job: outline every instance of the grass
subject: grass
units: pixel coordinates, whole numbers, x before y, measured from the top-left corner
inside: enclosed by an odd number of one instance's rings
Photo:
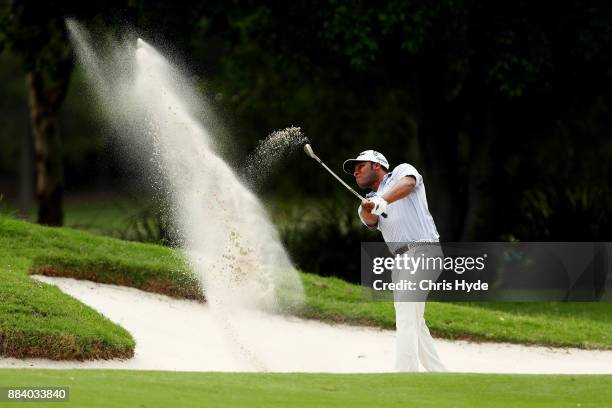
[[[69,386],[69,402],[55,402],[52,406],[109,407],[140,406],[145,407],[185,407],[198,406],[230,408],[235,407],[319,407],[440,407],[468,408],[483,407],[609,407],[612,400],[612,376],[449,374],[275,374],[253,373],[198,373],[114,370],[74,370],[0,369],[0,383],[13,387]],[[23,407],[40,407],[40,402],[19,404]]]
[[[86,278],[101,282],[115,283],[186,298],[202,298],[197,282],[175,252],[168,248],[118,240],[67,229],[42,227],[0,216],[0,353],[5,356],[20,357],[45,357],[53,359],[81,359],[123,357],[132,357],[134,350],[134,341],[128,332],[92,309],[64,294],[54,286],[40,283],[28,277],[27,273],[36,273]]]
[[[117,240],[66,228],[48,228],[0,216],[0,271],[2,278],[0,285],[0,352],[5,355],[22,356],[48,356],[52,358],[81,358],[127,356],[133,352],[133,341],[127,332],[111,323],[95,312],[51,286],[38,283],[27,277],[28,273],[75,277],[130,286],[176,297],[203,300],[200,288],[179,253],[168,247]],[[612,304],[608,303],[427,303],[426,316],[431,332],[439,337],[587,348],[612,349]],[[394,312],[392,303],[361,301],[361,287],[337,279],[302,273],[306,296],[305,306],[296,313],[303,317],[325,321],[366,325],[390,329],[394,328]]]
[[[82,278],[104,283],[111,283],[134,287],[147,291],[161,293],[180,298],[201,299],[202,295],[196,278],[192,275],[180,254],[172,249],[163,246],[127,241],[104,237],[66,228],[48,228],[0,217],[0,247],[4,248],[11,257],[18,258],[28,263],[26,270],[30,273],[35,273],[53,276],[64,276]]]
[[[142,238],[150,238],[150,231],[145,231],[147,219],[155,210],[151,199],[143,199],[144,192],[138,195],[110,195],[100,192],[95,193],[73,194],[66,194],[64,201],[64,226],[89,232],[93,234],[128,240],[143,241]],[[16,202],[4,200],[0,197],[0,212],[18,214]],[[27,218],[31,221],[37,220],[37,209],[34,205],[30,210]],[[153,240],[145,240],[150,243]]]
[[[426,307],[426,319],[431,332],[434,336],[452,339],[465,339],[479,341],[504,342],[562,347],[567,346],[590,349],[612,349],[612,303],[445,303],[429,302]],[[393,305],[388,302],[361,302],[361,287],[333,278],[324,278],[310,274],[303,274],[302,277],[307,295],[305,308],[300,312],[303,317],[342,323],[359,324],[393,329],[395,324]]]
[[[87,196],[83,197],[79,196],[70,196],[66,198],[65,213],[65,226],[72,228],[84,230],[95,234],[119,237],[128,227],[132,218],[138,215],[140,211],[146,208],[142,201],[138,201],[134,199],[107,197],[102,196],[96,197]]]
[[[25,277],[21,274],[1,268],[3,282],[0,286],[0,350],[2,355],[13,357],[44,357],[54,359],[75,359],[133,357],[134,342],[127,331],[111,322],[103,316],[74,299],[65,295],[56,287],[39,283]]]

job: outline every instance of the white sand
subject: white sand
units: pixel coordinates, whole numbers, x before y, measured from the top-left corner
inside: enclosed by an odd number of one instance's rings
[[[394,331],[329,324],[293,318],[264,315],[257,313],[212,313],[207,306],[193,301],[178,300],[129,288],[64,278],[35,277],[42,281],[57,285],[64,291],[97,310],[129,331],[137,341],[135,357],[128,360],[102,360],[82,362],[66,361],[59,362],[41,359],[24,359],[0,358],[0,367],[77,368],[111,368],[191,371],[344,372],[393,372],[394,348]],[[435,340],[439,353],[450,371],[504,373],[612,373],[612,351],[591,351],[576,349],[559,349],[492,343],[479,344],[462,341]],[[232,315],[231,320],[223,316]]]

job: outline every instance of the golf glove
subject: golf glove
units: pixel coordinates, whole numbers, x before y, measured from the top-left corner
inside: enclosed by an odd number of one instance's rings
[[[371,198],[370,197],[370,201],[374,203],[374,207],[371,212],[373,214],[379,216],[385,212],[387,208],[388,204],[386,200],[380,196],[375,196]]]

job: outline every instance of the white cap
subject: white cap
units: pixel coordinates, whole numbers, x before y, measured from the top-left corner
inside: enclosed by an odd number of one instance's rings
[[[367,161],[371,162],[378,163],[387,170],[389,169],[389,164],[387,160],[384,155],[376,151],[372,150],[367,150],[362,152],[354,159],[349,159],[343,162],[343,169],[345,173],[352,175],[354,171],[354,164],[357,162],[362,162]]]

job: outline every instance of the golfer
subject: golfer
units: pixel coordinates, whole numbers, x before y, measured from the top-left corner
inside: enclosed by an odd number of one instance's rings
[[[371,230],[380,230],[387,245],[403,245],[403,253],[411,242],[438,242],[439,236],[433,219],[428,209],[425,187],[422,177],[412,165],[405,163],[396,166],[390,173],[387,159],[379,152],[372,150],[362,151],[355,159],[348,159],[343,164],[344,171],[354,176],[359,187],[372,189],[358,209],[359,218]],[[424,319],[425,302],[402,301],[395,295],[396,327],[396,366],[399,371],[419,371],[419,361],[427,371],[447,371],[438,356],[431,336]],[[388,214],[386,218],[379,216],[384,213]]]

